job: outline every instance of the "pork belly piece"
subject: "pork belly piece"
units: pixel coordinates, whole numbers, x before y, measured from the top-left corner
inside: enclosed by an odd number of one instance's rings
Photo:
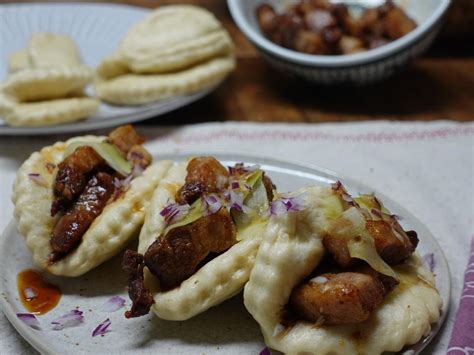
[[[55,216],[58,212],[62,212],[66,211],[82,192],[92,175],[98,172],[107,170],[107,165],[102,157],[91,147],[86,146],[82,146],[77,148],[74,152],[67,157],[58,165],[58,169],[53,186],[53,193],[54,197],[51,209],[51,215]],[[139,165],[143,168],[147,167],[151,162],[151,156],[139,145],[145,141],[134,129],[131,125],[126,125],[113,130],[110,134],[108,139],[110,143],[114,144],[122,153],[126,157],[134,164]]]
[[[375,247],[379,255],[387,264],[392,265],[398,264],[410,256],[415,250],[418,243],[418,239],[415,231],[404,232],[399,225],[395,226],[398,231],[397,236],[390,225],[387,221],[377,220],[379,221],[366,221],[366,229],[374,240]],[[347,268],[355,264],[358,260],[351,258],[347,246],[347,239],[328,234],[323,237],[323,245],[335,260],[340,267]]]
[[[270,35],[276,30],[277,26],[277,16],[276,12],[272,6],[268,4],[262,4],[257,7],[256,12],[257,20],[261,29],[266,35]]]
[[[335,325],[359,323],[368,319],[373,311],[382,304],[385,296],[397,283],[394,279],[378,274],[369,268],[364,268],[357,272],[329,273],[320,275],[294,289],[290,297],[290,305],[297,315],[310,322],[323,322],[328,325]]]
[[[51,245],[53,252],[51,258],[53,262],[59,260],[73,250],[80,242],[83,236],[96,217],[100,214],[106,205],[114,190],[113,180],[111,176],[105,173],[99,173],[93,176],[87,184],[84,190],[72,207],[65,215],[60,218],[53,231],[51,239]]]
[[[92,148],[87,146],[83,146],[77,148],[74,152],[67,157],[58,165],[58,169],[53,186],[53,192],[54,198],[51,209],[51,215],[54,216],[61,211],[65,211],[82,192],[90,178],[94,173],[105,165],[104,159]]]
[[[145,141],[144,138],[139,135],[133,127],[132,125],[125,125],[117,128],[110,133],[108,137],[108,142],[114,145],[122,152],[125,157],[134,145],[142,145]]]
[[[144,169],[150,165],[152,161],[152,157],[148,151],[141,145],[135,145],[130,148],[130,149],[127,154],[127,160],[134,166],[138,166],[143,169]]]
[[[176,193],[176,202],[180,204],[191,204],[200,197],[203,193],[211,193],[218,192],[228,186],[229,181],[229,172],[219,161],[212,157],[198,157],[193,159],[188,163],[187,170],[187,174],[184,186]]]
[[[390,265],[394,265],[398,264],[410,256],[415,250],[419,240],[416,237],[416,232],[412,231],[409,233],[415,238],[409,238],[403,230],[397,233],[398,237],[396,236],[388,222],[384,221],[366,221],[366,227],[371,236],[373,237],[376,249],[381,258]]]
[[[130,311],[125,311],[125,317],[128,318],[140,317],[149,313],[150,309],[154,302],[151,292],[147,290],[144,284],[144,276],[143,271],[145,264],[143,255],[131,250],[126,250],[122,262],[122,268],[128,275],[128,285],[127,289],[129,296],[133,303]]]
[[[221,208],[219,211],[211,215],[203,217],[190,224],[172,229],[165,235],[159,238],[152,244],[144,255],[145,263],[150,270],[160,281],[161,288],[169,289],[179,285],[183,281],[192,276],[207,256],[211,253],[222,253],[236,243],[236,230],[231,215],[225,208]]]

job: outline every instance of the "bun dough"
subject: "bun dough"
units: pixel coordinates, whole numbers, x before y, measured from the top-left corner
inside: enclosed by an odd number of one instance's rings
[[[235,68],[235,61],[232,56],[215,58],[193,67],[177,72],[161,74],[152,74],[146,75],[129,73],[117,76],[111,79],[105,80],[99,79],[95,86],[97,96],[103,100],[114,104],[125,105],[140,105],[176,96],[193,93],[217,84]],[[99,69],[107,75],[124,71],[119,61],[113,62],[113,58],[101,66]]]
[[[216,85],[228,75],[235,67],[235,61],[232,40],[220,23],[209,11],[199,7],[188,5],[173,5],[160,7],[131,28],[116,51],[101,62],[96,70],[95,90],[98,97],[107,102],[119,105],[141,105],[169,98],[193,93]]]
[[[0,94],[0,114],[7,123],[12,126],[39,126],[71,122],[75,121],[93,114],[97,109],[99,105],[99,101],[93,98],[85,97],[59,99],[35,102],[20,103],[11,98]]]
[[[32,253],[34,263],[52,274],[64,276],[79,276],[94,268],[115,255],[137,234],[144,220],[145,211],[148,206],[151,194],[171,165],[171,161],[160,161],[148,167],[142,175],[132,180],[130,187],[119,199],[108,204],[101,214],[97,217],[84,235],[78,247],[63,259],[50,265],[48,259],[51,252],[50,241],[51,234],[59,217],[50,217],[50,210],[53,197],[52,190],[52,185],[57,169],[47,169],[48,162],[57,165],[62,161],[65,148],[74,141],[103,141],[105,137],[86,136],[74,138],[66,142],[60,142],[32,154],[19,169],[14,183],[12,199],[15,207],[14,213],[19,232],[26,238],[26,245]],[[45,184],[39,184],[28,177],[29,173],[39,173]]]
[[[234,47],[228,34],[212,13],[200,7],[189,5],[161,6],[131,28],[121,43],[118,52],[134,73],[151,73],[155,74],[179,70],[192,66],[203,61],[230,53]]]
[[[242,240],[225,252],[204,265],[193,276],[182,282],[180,286],[167,292],[159,292],[159,280],[145,268],[145,284],[154,295],[155,304],[151,307],[158,317],[169,320],[186,320],[218,304],[240,292],[248,280],[262,236],[264,224],[256,224],[239,233]],[[166,205],[174,200],[175,192],[184,184],[187,163],[180,163],[171,168],[154,193],[145,220],[144,226],[140,234],[138,251],[143,254],[162,232],[165,226],[163,217],[159,214]]]
[[[43,68],[29,69],[21,70],[10,75],[3,85],[3,93],[15,98],[20,102],[26,102],[64,98],[81,92],[88,83],[92,81],[93,75],[91,69],[81,65],[72,67]]]
[[[10,57],[9,64],[10,75],[0,88],[0,113],[7,123],[13,126],[38,126],[70,122],[85,118],[95,113],[100,105],[98,100],[84,96],[84,88],[93,80],[93,70],[81,64],[79,52],[72,39],[66,36],[49,33],[34,33],[31,38],[26,48],[13,53]]]
[[[63,35],[51,33],[34,33],[31,37],[28,46],[28,54],[31,67],[36,68],[51,67],[56,68],[65,66],[66,67],[80,66],[82,63],[78,49],[74,42],[70,37]]]
[[[266,229],[249,281],[245,287],[244,296],[245,306],[260,325],[266,344],[273,349],[290,354],[379,354],[386,351],[398,352],[406,345],[417,343],[421,338],[429,333],[432,324],[440,318],[441,299],[434,286],[433,276],[422,264],[420,257],[415,254],[404,264],[393,268],[400,277],[401,283],[386,298],[381,307],[376,310],[366,322],[354,325],[332,326],[317,325],[302,321],[297,322],[293,327],[285,328],[280,322],[285,306],[288,302],[292,290],[316,268],[320,261],[324,252],[321,240],[322,229],[326,223],[320,197],[331,193],[330,189],[310,188],[306,190],[309,204],[307,210],[272,217]]]

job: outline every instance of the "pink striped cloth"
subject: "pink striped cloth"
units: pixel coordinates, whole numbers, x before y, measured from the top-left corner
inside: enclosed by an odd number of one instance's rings
[[[471,243],[470,256],[464,280],[464,286],[461,297],[448,349],[448,355],[466,354],[469,355],[474,354],[474,236],[472,236]]]

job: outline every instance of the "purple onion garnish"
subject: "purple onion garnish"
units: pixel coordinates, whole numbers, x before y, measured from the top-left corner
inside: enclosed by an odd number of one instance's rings
[[[208,195],[203,196],[203,199],[206,212],[206,215],[210,215],[215,213],[221,209],[222,205],[222,204],[220,200],[216,195],[212,194]]]
[[[46,180],[38,173],[29,173],[28,176],[30,179],[40,186],[47,187],[48,187],[48,184]]]
[[[53,325],[53,330],[61,330],[68,327],[74,327],[82,323],[84,318],[83,313],[82,311],[75,309],[54,320],[50,323]]]
[[[290,197],[282,197],[273,201],[270,206],[270,213],[273,215],[279,215],[294,211],[300,211],[304,209],[305,197],[304,193],[299,195]]]
[[[189,212],[190,206],[186,204],[187,205],[180,205],[176,203],[174,203],[167,205],[160,213],[161,216],[164,217],[166,223],[170,224],[171,223],[177,221],[181,219]]]
[[[268,347],[266,347],[258,354],[261,355],[271,355],[271,352]]]
[[[113,296],[100,307],[100,310],[104,312],[114,312],[124,307],[125,303],[125,299],[119,296]]]
[[[96,327],[92,333],[92,337],[95,337],[99,335],[103,336],[104,335],[109,331],[108,328],[110,327],[111,323],[110,319],[107,318],[106,320],[101,323]]]
[[[19,319],[32,328],[40,330],[40,324],[38,320],[34,314],[28,313],[18,313],[16,314],[18,318]]]
[[[433,253],[429,253],[425,255],[424,254],[423,259],[425,263],[428,267],[431,272],[434,272],[434,270],[436,266],[436,262]]]

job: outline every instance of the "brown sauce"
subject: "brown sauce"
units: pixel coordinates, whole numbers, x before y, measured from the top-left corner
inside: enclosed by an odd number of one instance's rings
[[[20,299],[23,305],[29,312],[37,314],[45,314],[57,305],[61,297],[61,290],[56,286],[45,281],[40,273],[30,268],[19,273],[17,277],[17,287]]]

